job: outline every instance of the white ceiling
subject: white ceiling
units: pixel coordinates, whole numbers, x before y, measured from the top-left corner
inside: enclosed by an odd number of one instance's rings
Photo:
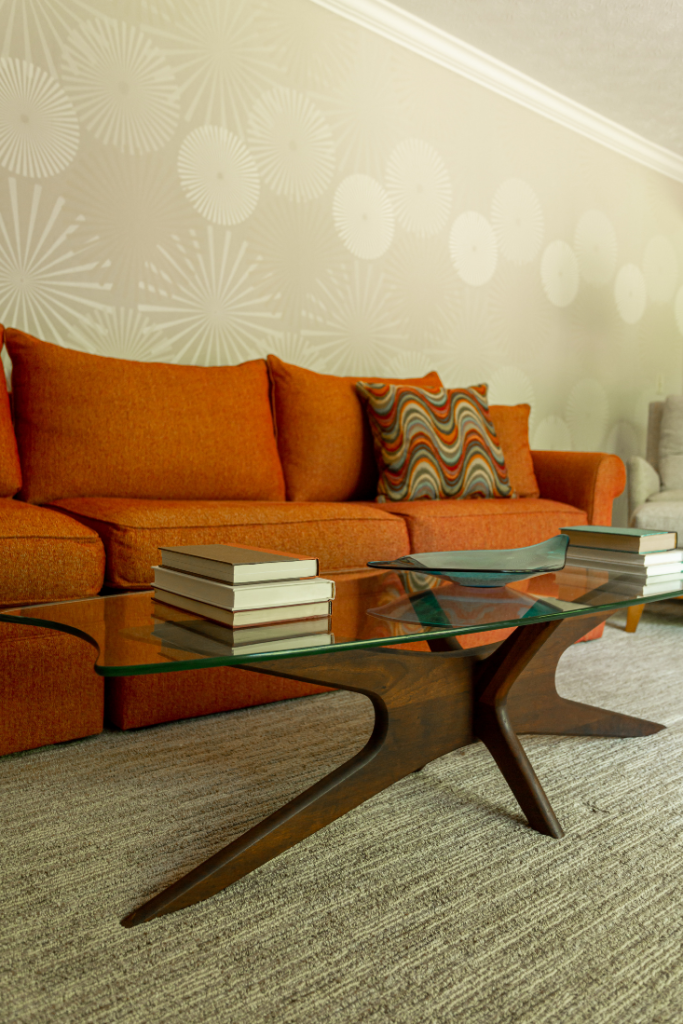
[[[683,157],[683,0],[391,0],[394,5],[490,55],[560,93],[657,144]]]

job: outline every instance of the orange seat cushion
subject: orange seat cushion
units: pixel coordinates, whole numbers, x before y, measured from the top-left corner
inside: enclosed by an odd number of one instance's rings
[[[66,511],[99,533],[107,553],[107,584],[118,587],[148,587],[152,580],[151,566],[159,563],[159,547],[191,544],[236,543],[282,550],[319,557],[321,571],[365,565],[370,559],[389,559],[409,553],[408,533],[402,518],[391,515],[370,503],[211,502],[205,501],[181,502],[115,498],[75,498],[57,501],[54,506]]]
[[[207,668],[177,672],[114,678],[106,681],[106,705],[105,716],[108,723],[124,730],[207,715],[320,693],[325,689],[311,684],[253,672],[234,667]]]
[[[279,358],[269,354],[268,364],[273,390],[273,405],[278,445],[286,482],[287,498],[292,501],[319,501],[323,502],[365,500],[374,498],[377,488],[378,474],[374,459],[372,435],[355,387],[357,381],[413,384],[428,387],[441,387],[441,382],[437,373],[433,372],[420,379],[400,380],[387,377],[341,377],[321,374],[282,362]]]
[[[13,364],[15,425],[23,476],[22,497],[39,505],[59,498],[89,496],[143,497],[163,499],[223,499],[284,500],[284,480],[274,437],[266,362],[258,359],[237,366],[201,367],[136,362],[102,357],[61,348],[8,328],[4,334]]]
[[[21,488],[21,470],[19,456],[12,421],[9,398],[7,391],[4,373],[0,372],[2,379],[0,383],[0,498],[13,496]],[[4,328],[0,323],[0,351],[4,343]]]
[[[585,511],[557,502],[541,498],[496,499],[398,502],[391,504],[391,511],[406,519],[412,552],[455,550],[500,549],[528,546],[557,535],[561,527],[584,524],[588,521]]]
[[[103,582],[105,557],[103,546],[97,533],[66,515],[53,510],[36,507],[11,498],[0,499],[0,605],[15,605],[44,601],[62,600],[98,594]]]
[[[525,403],[512,406],[491,405],[488,410],[504,455],[509,480],[512,490],[517,497],[527,497],[538,498],[541,494],[535,474],[529,441],[529,424],[530,406]]]

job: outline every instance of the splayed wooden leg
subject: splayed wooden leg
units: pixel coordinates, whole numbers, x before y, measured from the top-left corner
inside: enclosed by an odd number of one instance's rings
[[[541,833],[556,838],[562,838],[563,832],[543,789],[510,723],[507,708],[508,693],[529,664],[556,629],[559,623],[553,622],[525,626],[517,629],[480,667],[474,715],[474,731],[476,736],[484,742],[505,778],[532,827]]]
[[[457,747],[472,742],[472,658],[449,654],[432,654],[376,649],[277,661],[270,665],[259,663],[259,670],[366,694],[372,700],[376,721],[371,737],[361,752],[121,921],[127,928],[175,911],[208,898],[407,775]]]
[[[665,728],[661,724],[561,697],[557,692],[555,678],[558,663],[562,654],[589,630],[609,618],[612,612],[599,612],[568,618],[548,625],[554,626],[546,641],[518,677],[508,697],[507,711],[512,729],[517,733],[635,737],[654,734]]]

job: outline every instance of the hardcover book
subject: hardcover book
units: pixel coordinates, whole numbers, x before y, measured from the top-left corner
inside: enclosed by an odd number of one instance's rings
[[[645,582],[641,584],[625,581],[627,579],[611,581],[608,586],[609,591],[629,597],[646,597],[670,593],[675,595],[683,590],[683,576],[676,578],[671,578],[665,582]]]
[[[172,623],[197,634],[230,646],[263,642],[330,632],[330,617],[325,617],[305,619],[237,628],[200,618],[189,618],[181,610],[156,603],[154,607],[154,618],[159,621]]]
[[[247,583],[232,585],[185,572],[158,566],[154,568],[154,586],[178,594],[234,611],[274,607],[308,602],[333,600],[335,593],[335,585],[333,581],[317,577],[310,579],[285,580],[277,582]]]
[[[319,633],[310,635],[257,641],[233,645],[227,644],[189,629],[178,623],[164,622],[155,625],[152,632],[166,646],[179,650],[209,657],[230,657],[249,654],[286,651],[327,646],[334,642],[334,635],[329,632]]]
[[[683,563],[679,560],[673,560],[665,563],[647,564],[636,564],[606,560],[597,557],[600,553],[597,549],[593,558],[590,548],[585,556],[577,554],[570,549],[567,559],[566,565],[606,571],[613,573],[625,574],[644,581],[651,577],[673,575],[680,575],[683,571]]]
[[[567,564],[577,559],[591,560],[592,564],[599,560],[607,566],[624,567],[648,567],[663,564],[679,563],[683,562],[683,549],[679,548],[650,553],[643,553],[584,548],[572,544],[569,548],[567,554]]]
[[[612,550],[640,553],[659,552],[677,548],[677,534],[665,531],[646,530],[635,528],[596,526],[575,526],[561,529],[560,533],[569,536],[571,546]]]
[[[161,547],[162,566],[233,584],[296,579],[318,576],[318,559],[266,549],[245,547],[240,545],[208,544],[173,547]]]
[[[155,602],[161,602],[164,606],[189,612],[231,627],[235,629],[300,619],[304,620],[330,616],[332,607],[330,600],[309,602],[283,606],[249,609],[239,611],[223,608],[155,587],[154,594]]]

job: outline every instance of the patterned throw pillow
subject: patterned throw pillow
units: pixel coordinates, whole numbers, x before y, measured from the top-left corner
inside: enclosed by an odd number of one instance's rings
[[[492,421],[488,413],[487,384],[459,389],[434,388],[359,382],[355,386],[365,405],[373,435],[376,458],[380,475],[377,502],[424,499],[510,497],[512,493],[504,458]]]

